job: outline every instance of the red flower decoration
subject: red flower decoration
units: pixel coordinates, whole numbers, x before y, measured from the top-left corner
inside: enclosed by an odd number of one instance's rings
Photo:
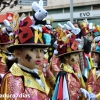
[[[98,30],[96,28],[92,31],[94,32],[97,32]]]
[[[74,51],[77,50],[78,46],[78,43],[75,41],[74,41],[71,46],[71,47]]]
[[[70,40],[71,44],[76,38],[76,35],[74,34],[72,34]]]
[[[99,48],[100,46],[100,41],[98,44]]]
[[[62,45],[65,43],[62,41],[57,41],[57,44]]]
[[[6,34],[4,34],[0,36],[1,42],[4,43],[9,41],[9,36]]]
[[[45,27],[47,26],[42,26],[43,33],[47,33],[50,34],[52,32],[50,30]]]
[[[60,53],[58,54],[62,54],[66,52],[66,46],[60,45],[59,45],[57,49],[57,51]]]

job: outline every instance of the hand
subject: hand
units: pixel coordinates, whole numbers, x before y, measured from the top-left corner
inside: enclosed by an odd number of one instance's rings
[[[80,88],[79,92],[83,94],[86,99],[87,97],[87,100],[90,100],[90,95],[88,91],[82,88]]]
[[[97,96],[93,93],[90,93],[90,100],[97,100],[96,97]]]

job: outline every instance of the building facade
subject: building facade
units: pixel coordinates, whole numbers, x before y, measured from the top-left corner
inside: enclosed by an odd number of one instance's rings
[[[100,26],[100,0],[73,0],[73,17],[74,21],[82,20],[87,19],[88,19],[89,22],[94,22],[92,23],[99,24]],[[68,22],[66,21],[70,20],[70,0],[43,0],[44,4],[44,8],[48,11],[48,14],[47,18],[52,18],[53,20],[53,27],[54,27],[59,23],[57,22],[63,23],[61,24]],[[13,8],[12,9],[8,7],[6,8],[0,13],[1,15],[6,13],[7,12],[18,12],[20,16],[23,12],[24,13],[27,15],[31,15],[32,17],[32,9],[31,4],[33,1],[37,1],[37,2],[40,0],[19,0],[18,4],[19,2],[19,4]]]

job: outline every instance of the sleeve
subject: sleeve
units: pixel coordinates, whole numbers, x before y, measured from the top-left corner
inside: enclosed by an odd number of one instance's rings
[[[0,100],[24,100],[21,98],[20,97],[19,95],[23,93],[24,93],[24,88],[22,78],[18,76],[14,76],[10,73],[7,73],[4,77],[4,78],[1,85],[1,94],[2,98],[1,96]]]
[[[86,89],[87,87],[88,92],[92,93],[93,91],[93,87],[95,86],[94,82],[95,83],[96,78],[95,74],[96,75],[95,71],[96,73],[96,69],[94,68],[89,71],[88,79],[86,85]]]

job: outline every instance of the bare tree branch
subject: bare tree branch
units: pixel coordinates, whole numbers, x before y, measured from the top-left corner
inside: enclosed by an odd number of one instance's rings
[[[18,4],[18,0],[9,0],[9,3],[8,0],[0,0],[0,8],[2,4],[2,8],[0,9],[0,12],[5,9],[5,8],[9,6],[10,8],[12,8]],[[12,2],[13,2],[13,3]],[[11,3],[12,3],[12,4]],[[11,5],[10,5],[11,4]]]

